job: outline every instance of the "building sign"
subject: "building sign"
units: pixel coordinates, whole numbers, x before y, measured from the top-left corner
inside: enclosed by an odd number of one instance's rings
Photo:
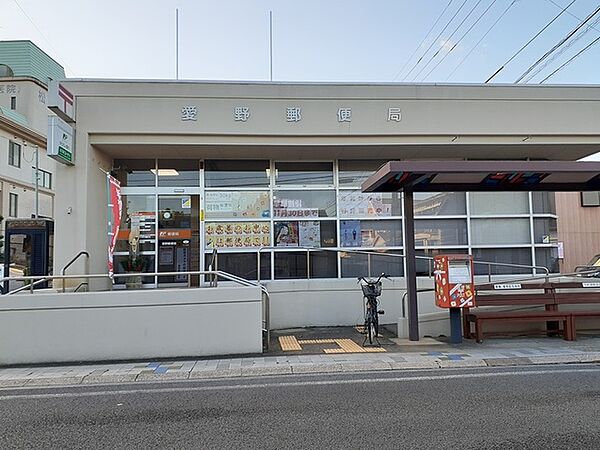
[[[63,85],[60,82],[52,81],[49,86],[48,100],[47,107],[51,110],[67,123],[75,123],[75,99],[73,94]]]
[[[47,152],[48,156],[66,165],[74,165],[74,131],[72,127],[58,117],[54,116],[50,116],[48,119]]]

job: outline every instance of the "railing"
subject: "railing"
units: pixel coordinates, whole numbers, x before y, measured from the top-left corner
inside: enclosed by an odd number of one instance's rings
[[[24,290],[36,284],[54,280],[63,280],[63,289],[65,280],[74,280],[83,278],[92,279],[109,279],[145,276],[155,277],[166,276],[187,275],[189,281],[191,276],[210,276],[214,278],[220,277],[240,285],[246,286],[259,287],[262,293],[263,309],[263,326],[262,331],[264,339],[264,345],[268,351],[270,344],[270,295],[266,287],[260,283],[245,279],[229,273],[217,270],[207,270],[205,271],[171,272],[135,273],[113,274],[97,274],[73,275],[63,275],[29,276],[6,277],[0,278],[0,286],[5,282],[16,281],[29,281],[31,285],[22,286],[14,291],[10,291],[3,295],[11,295]],[[33,293],[32,287],[29,293]]]
[[[65,275],[68,268],[77,261],[80,257],[85,255],[87,259],[86,262],[89,261],[89,257],[90,257],[89,253],[86,251],[81,251],[74,257],[63,267],[61,271],[61,275]],[[62,291],[63,292],[65,292],[66,288],[64,283],[63,282]],[[86,271],[85,269],[86,275],[88,272],[87,263],[86,265]],[[81,285],[85,284],[83,283],[78,286],[78,289]]]
[[[367,276],[372,277],[372,256],[382,257],[399,258],[405,259],[407,255],[396,253],[385,253],[372,250],[357,250],[341,247],[294,247],[285,249],[290,250],[300,250],[306,252],[307,274],[307,279],[310,279],[310,252],[333,252],[338,253],[340,252],[367,255]],[[540,270],[544,272],[546,277],[551,273],[548,268],[544,266],[515,264],[473,260],[473,264],[487,265],[488,269],[487,273],[488,281],[492,281],[492,266],[505,267],[509,267],[534,271]],[[257,280],[261,282],[261,255],[263,251],[278,250],[282,250],[282,247],[265,246],[261,247],[257,250]],[[433,275],[433,271],[431,262],[435,259],[433,257],[416,255],[416,259],[426,260],[430,263],[428,272],[430,277]]]

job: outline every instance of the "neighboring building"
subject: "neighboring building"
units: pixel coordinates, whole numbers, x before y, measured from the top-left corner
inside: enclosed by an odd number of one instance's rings
[[[55,162],[46,155],[46,138],[49,111],[46,106],[49,80],[65,78],[64,68],[30,41],[0,41],[0,214],[5,218],[28,218],[35,214],[36,199],[35,192],[35,152],[39,150],[39,217],[54,217],[54,206]]]

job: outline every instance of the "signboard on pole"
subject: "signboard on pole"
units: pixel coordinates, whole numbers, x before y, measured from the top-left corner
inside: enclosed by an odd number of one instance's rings
[[[49,156],[57,161],[66,165],[74,165],[74,131],[71,126],[56,116],[49,116],[48,120],[47,153]]]

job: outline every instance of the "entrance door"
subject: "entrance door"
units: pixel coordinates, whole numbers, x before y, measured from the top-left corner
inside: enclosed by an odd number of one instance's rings
[[[200,270],[200,197],[196,195],[158,195],[158,272],[187,272]],[[188,285],[199,286],[199,276],[178,275],[158,276],[158,282],[161,287]]]

